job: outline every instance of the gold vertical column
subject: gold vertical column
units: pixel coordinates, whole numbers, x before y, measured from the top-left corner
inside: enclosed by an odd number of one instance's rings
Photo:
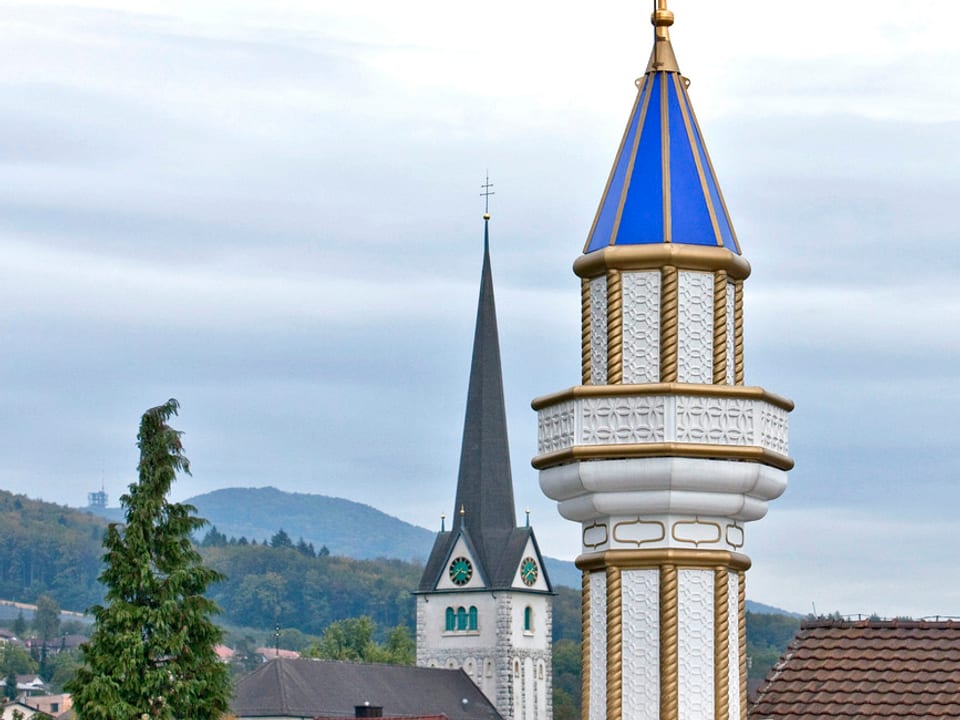
[[[728,360],[727,355],[727,273],[723,270],[719,270],[714,273],[714,303],[713,324],[714,328],[713,341],[713,384],[722,384],[726,383],[727,364]]]
[[[714,662],[715,683],[714,687],[715,709],[715,716],[717,720],[728,720],[729,712],[729,626],[728,603],[729,598],[728,577],[728,571],[726,567],[716,567],[715,572],[714,601],[714,627],[715,631],[714,646],[715,653]]]
[[[740,720],[747,720],[747,697],[748,692],[747,681],[748,677],[747,666],[746,620],[745,615],[746,602],[745,586],[745,571],[738,571],[738,617],[740,688]]]
[[[591,383],[592,368],[591,355],[592,351],[591,344],[591,303],[590,280],[586,278],[581,278],[581,304],[582,308],[581,325],[581,336],[582,384],[586,385]]]
[[[588,720],[590,716],[590,673],[591,669],[590,650],[591,629],[590,624],[591,601],[590,590],[590,571],[582,571],[581,621],[582,634],[581,649],[581,720]]]
[[[606,720],[620,720],[622,713],[622,611],[621,572],[619,568],[607,566],[606,571],[607,627],[607,662],[606,675],[607,697]]]
[[[607,330],[608,334],[607,353],[607,384],[618,384],[622,383],[623,357],[623,321],[622,298],[622,282],[620,270],[609,270],[607,274]]]
[[[662,270],[662,285],[660,314],[661,312],[660,363],[660,382],[676,382],[678,377],[678,354],[679,274],[677,268],[672,266],[664,266]]]
[[[660,720],[678,720],[679,683],[678,649],[679,635],[678,598],[678,574],[676,566],[668,564],[660,566]]]
[[[744,385],[744,350],[743,327],[744,323],[743,310],[743,280],[737,280],[735,286],[734,332],[735,332],[734,348],[735,362],[735,385]]]

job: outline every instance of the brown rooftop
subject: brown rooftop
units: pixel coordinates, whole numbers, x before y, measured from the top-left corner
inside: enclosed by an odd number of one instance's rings
[[[960,621],[882,621],[876,620],[848,621],[819,619],[805,622],[784,655],[767,677],[750,709],[750,720],[820,720],[832,718],[847,720],[869,720],[883,718],[960,718]]]

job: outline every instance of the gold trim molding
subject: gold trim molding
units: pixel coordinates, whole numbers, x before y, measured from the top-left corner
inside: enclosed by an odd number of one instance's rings
[[[577,445],[537,456],[531,461],[532,466],[539,470],[561,464],[582,460],[590,460],[659,457],[680,457],[710,459],[728,459],[762,463],[786,471],[792,469],[796,463],[789,457],[758,446],[736,446],[732,445],[670,442],[658,443],[582,445]]]
[[[700,550],[676,548],[637,550],[633,549],[611,550],[580,555],[575,561],[576,566],[586,573],[612,567],[623,569],[646,569],[669,565],[687,568],[710,568],[725,567],[733,571],[745,572],[751,565],[751,559],[745,554],[722,550]]]
[[[728,603],[729,598],[728,569],[724,567],[717,567],[714,574],[714,627],[715,631],[714,646],[715,714],[716,718],[726,719],[729,715],[729,626]]]
[[[593,278],[604,274],[609,270],[645,270],[658,269],[668,265],[684,270],[711,272],[724,269],[733,280],[743,280],[749,277],[751,270],[749,262],[743,257],[723,247],[703,246],[667,243],[658,243],[646,245],[616,245],[603,248],[578,257],[573,266],[574,271],[580,278]]]
[[[622,380],[623,356],[623,317],[621,273],[616,270],[610,270],[607,274],[607,365],[608,384],[620,384]]]
[[[623,663],[622,658],[622,604],[621,571],[615,567],[606,567],[606,573],[607,631],[606,706],[606,720],[621,720],[622,714]]]
[[[531,403],[532,408],[537,411],[559,403],[583,397],[604,397],[654,395],[677,395],[761,400],[789,412],[795,407],[792,401],[779,395],[769,392],[758,386],[669,383],[606,385],[582,385],[535,398]]]
[[[590,281],[587,279],[581,279],[581,304],[582,308],[581,327],[581,352],[582,374],[582,384],[586,385],[590,383],[592,374],[591,331],[591,312]]]

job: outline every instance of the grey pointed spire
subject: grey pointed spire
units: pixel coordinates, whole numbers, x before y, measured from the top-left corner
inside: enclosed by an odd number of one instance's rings
[[[483,261],[470,376],[463,434],[455,508],[454,531],[466,524],[481,553],[488,557],[496,554],[490,544],[501,541],[498,534],[512,532],[516,524],[507,432],[498,332],[489,248],[489,216],[485,214]]]

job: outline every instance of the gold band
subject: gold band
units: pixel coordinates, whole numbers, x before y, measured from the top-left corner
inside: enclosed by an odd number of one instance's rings
[[[676,565],[662,565],[660,569],[660,677],[661,681],[660,698],[660,719],[665,720],[678,718],[679,673],[678,662],[678,645],[679,633],[678,610],[678,577]]]
[[[586,574],[592,571],[602,570],[613,565],[621,570],[626,569],[646,569],[669,565],[676,567],[695,568],[712,568],[723,567],[733,571],[744,572],[751,566],[750,558],[745,554],[721,550],[700,550],[677,548],[638,550],[633,549],[611,550],[580,555],[575,561],[576,566]]]
[[[678,332],[679,302],[679,273],[676,267],[672,266],[662,267],[660,321],[660,378],[663,383],[675,383],[678,378],[678,350],[679,336]]]
[[[622,713],[622,612],[621,571],[615,567],[606,567],[607,667],[606,685],[607,695],[606,720],[620,720]]]
[[[744,339],[743,335],[744,325],[743,298],[743,284],[742,280],[738,280],[735,284],[735,298],[734,321],[735,345],[734,351],[735,359],[735,385],[743,385],[744,381]]]
[[[591,625],[590,620],[591,603],[590,588],[590,572],[585,569],[582,573],[581,622],[582,631],[581,652],[581,698],[582,712],[581,717],[585,720],[589,717],[590,693],[590,673],[591,669],[590,648]]]
[[[724,567],[717,567],[714,572],[715,576],[714,595],[714,619],[715,637],[714,641],[715,709],[715,715],[717,719],[727,720],[729,713],[729,628],[728,603],[729,596],[728,577],[728,569]]]
[[[591,359],[591,314],[590,281],[587,279],[581,279],[581,306],[582,310],[581,325],[581,350],[582,372],[582,385],[590,385],[592,372]]]
[[[713,324],[714,328],[713,339],[713,383],[722,384],[726,383],[727,367],[727,324],[726,320],[727,310],[727,272],[720,270],[714,274],[714,313]]]
[[[582,255],[575,260],[573,270],[580,278],[590,278],[599,276],[611,269],[625,270],[648,270],[671,266],[686,270],[711,272],[724,269],[734,281],[746,279],[750,274],[750,264],[746,259],[722,247],[689,245],[680,243],[657,243],[646,245],[613,245]]]
[[[534,457],[531,462],[532,466],[538,470],[579,460],[591,460],[660,457],[677,457],[748,461],[762,463],[785,471],[793,468],[795,463],[792,458],[758,446],[717,445],[696,443],[661,442],[659,443],[577,445]]]
[[[748,683],[746,625],[745,615],[746,609],[745,578],[745,571],[740,571],[738,579],[738,619],[740,682],[740,720],[747,720],[747,705]]]
[[[616,270],[610,270],[607,275],[607,371],[609,384],[618,384],[622,382],[623,355],[623,322],[621,273]]]

